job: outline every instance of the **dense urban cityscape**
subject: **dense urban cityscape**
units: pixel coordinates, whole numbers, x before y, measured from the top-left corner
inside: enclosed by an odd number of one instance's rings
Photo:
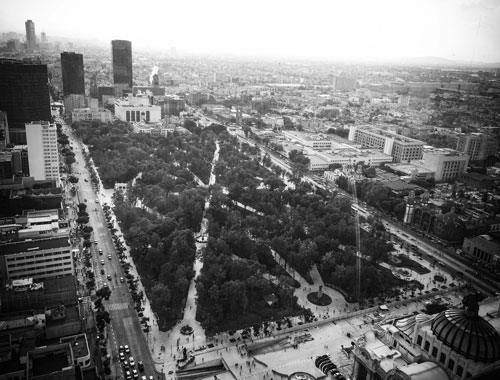
[[[134,40],[112,39],[105,46],[41,33],[36,19],[27,19],[24,33],[3,31],[0,40],[0,380],[44,379],[293,380],[448,380],[500,379],[500,63],[465,62],[431,57],[375,62],[191,54],[172,46],[161,51],[135,48]]]

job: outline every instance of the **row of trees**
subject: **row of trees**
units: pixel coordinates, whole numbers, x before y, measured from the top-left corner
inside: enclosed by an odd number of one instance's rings
[[[193,179],[193,174],[207,183],[210,170],[210,161],[216,146],[209,132],[184,136],[175,133],[167,137],[163,136],[153,136],[145,134],[133,134],[128,126],[119,122],[112,125],[104,124],[97,126],[91,123],[78,122],[71,124],[76,133],[89,147],[90,153],[98,170],[104,186],[108,188],[113,186],[117,182],[129,182],[140,173],[147,172],[149,184],[165,183],[169,191],[175,190],[176,185],[184,185]]]
[[[288,280],[286,276],[279,277],[274,284],[265,276],[267,269],[260,261],[273,261],[270,257],[262,257],[270,255],[269,248],[254,242],[246,237],[234,232],[227,236],[227,241],[222,238],[210,239],[204,253],[204,266],[196,285],[198,297],[198,313],[197,317],[209,333],[219,331],[244,327],[267,320],[302,313],[302,308],[298,307],[296,298],[293,294],[293,283]],[[265,296],[274,295],[280,301],[274,310],[267,306]],[[247,259],[235,258],[235,254],[247,256],[251,255]],[[244,248],[243,253],[237,248]]]
[[[192,267],[195,254],[194,230],[199,232],[207,190],[198,187],[194,176],[208,183],[210,162],[215,148],[215,134],[209,131],[187,135],[171,134],[162,137],[139,134],[133,134],[127,125],[117,122],[112,125],[93,123],[74,123],[72,127],[89,147],[89,154],[98,168],[100,177],[106,187],[112,187],[116,181],[129,182],[136,177],[136,181],[127,197],[120,193],[115,194],[114,200],[116,217],[119,221],[153,308],[159,317],[159,324],[162,329],[167,329],[181,318],[190,280],[194,274]],[[147,209],[133,207],[137,198],[142,200]],[[86,210],[82,207],[78,212],[84,223]]]
[[[356,182],[356,190],[358,199],[364,201],[371,206],[397,217],[402,220],[404,216],[406,205],[403,197],[395,196],[389,188],[380,183],[376,182],[365,181],[363,182]],[[344,176],[340,176],[336,181],[337,186],[345,191],[352,192],[348,179]]]

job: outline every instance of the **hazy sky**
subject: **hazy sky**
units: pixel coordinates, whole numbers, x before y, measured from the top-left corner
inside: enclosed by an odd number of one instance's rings
[[[407,57],[435,56],[452,59],[492,62],[500,60],[500,0],[253,0],[157,0],[135,1],[94,0],[72,1],[50,0],[0,0],[0,32],[13,31],[25,33],[24,22],[28,19],[34,20],[36,33],[46,32],[47,36],[77,37],[102,41],[117,39],[131,39],[133,48],[148,47],[176,47],[178,51],[280,56],[294,56],[306,58],[329,58],[346,59],[373,58],[377,59]]]

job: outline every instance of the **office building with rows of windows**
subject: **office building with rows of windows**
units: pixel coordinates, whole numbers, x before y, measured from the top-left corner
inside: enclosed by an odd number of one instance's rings
[[[159,106],[147,104],[135,104],[126,100],[120,99],[115,100],[115,115],[118,119],[122,121],[133,122],[138,122],[142,121],[147,122],[159,122],[161,119],[161,107]]]
[[[116,85],[124,85],[131,90],[133,86],[132,55],[132,51],[131,42],[126,40],[114,40],[111,42],[112,46],[112,55],[113,77],[113,83]]]
[[[498,152],[498,148],[499,144],[498,138],[487,134],[479,133],[473,133],[469,134],[460,134],[457,139],[457,150],[461,152],[466,153],[469,157],[471,161],[480,161],[485,159],[490,156],[496,156]]]
[[[43,64],[34,63],[28,60],[21,61],[12,59],[0,58],[0,110],[7,113],[9,128],[20,128],[24,129],[25,124],[35,120],[50,120],[51,115],[48,74],[47,65]],[[14,140],[13,143],[19,143]]]
[[[83,55],[72,52],[62,52],[61,55],[61,65],[63,85],[63,91],[65,97],[71,94],[85,94],[84,74]]]
[[[67,236],[46,239],[34,240],[28,240],[0,245],[0,276],[3,283],[5,284],[13,280],[31,278],[36,281],[42,281],[48,278],[59,277],[73,275],[74,271],[74,265],[71,250],[71,245]]]
[[[26,134],[28,150],[28,158],[30,171],[30,175],[37,180],[56,180],[56,185],[59,186],[60,182],[58,145],[57,138],[57,129],[55,124],[51,124],[45,121],[26,123]]]
[[[362,145],[363,148],[373,148],[382,150],[386,154],[393,156],[393,162],[409,162],[412,160],[419,160],[422,158],[423,150],[425,143],[421,141],[369,126],[351,126],[348,139]]]
[[[445,181],[450,181],[461,177],[466,171],[469,160],[469,156],[451,149],[441,148],[424,148],[422,163],[424,167],[434,172],[434,180],[438,182]]]

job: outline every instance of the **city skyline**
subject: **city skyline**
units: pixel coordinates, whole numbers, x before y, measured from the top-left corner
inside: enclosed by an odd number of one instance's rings
[[[100,44],[116,39],[130,40],[139,50],[147,49],[168,51],[172,46],[181,52],[266,57],[288,57],[312,59],[351,60],[390,60],[420,57],[439,57],[453,60],[491,63],[500,61],[500,0],[473,0],[433,2],[429,0],[399,2],[392,0],[372,2],[363,0],[351,1],[313,1],[306,7],[297,1],[281,1],[266,2],[258,0],[244,6],[225,0],[209,2],[195,1],[188,9],[179,3],[165,4],[155,0],[148,2],[141,13],[138,9],[125,6],[118,8],[116,4],[91,1],[83,3],[57,3],[51,0],[41,3],[31,0],[5,2],[0,18],[1,32],[16,32],[25,34],[24,27],[26,20],[31,19],[35,23],[38,40],[44,31],[50,41],[51,36],[79,40],[90,40]]]

